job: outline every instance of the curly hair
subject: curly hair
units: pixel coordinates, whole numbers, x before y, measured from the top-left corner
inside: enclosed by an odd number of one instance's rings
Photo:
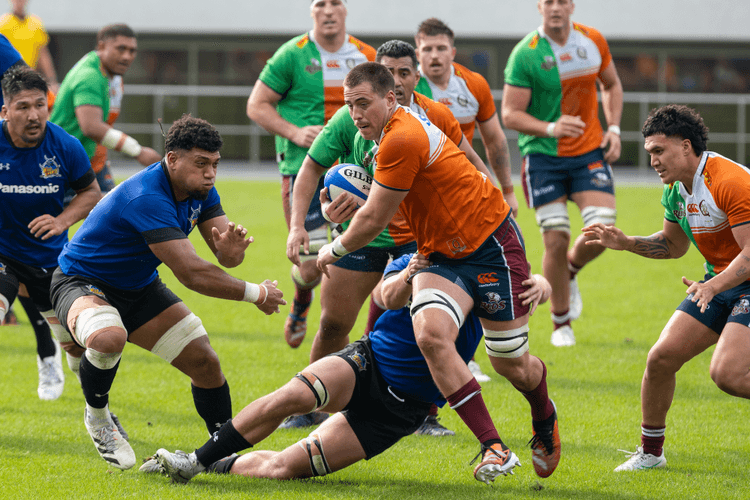
[[[184,114],[180,119],[176,120],[168,130],[165,141],[166,151],[188,151],[194,148],[199,148],[209,152],[218,152],[224,143],[219,133],[210,123],[203,119],[193,117],[189,114]]]
[[[642,128],[642,133],[645,138],[655,135],[662,134],[668,137],[677,137],[690,140],[694,153],[700,157],[707,148],[708,134],[709,129],[704,123],[703,119],[697,111],[684,105],[669,104],[652,110]]]
[[[396,59],[408,57],[412,60],[413,67],[417,69],[418,63],[415,50],[413,46],[407,42],[394,39],[384,43],[378,48],[375,61],[379,63],[383,57],[388,57]]]
[[[380,63],[374,62],[365,62],[354,67],[346,76],[344,82],[344,86],[352,88],[366,82],[370,83],[374,92],[383,97],[390,91],[394,91],[395,87],[395,83],[392,75],[388,69]]]
[[[441,20],[433,17],[425,20],[419,25],[415,36],[415,40],[418,45],[420,36],[432,36],[447,35],[452,45],[454,42],[455,36],[453,31]]]
[[[39,90],[46,96],[48,92],[48,86],[42,75],[24,64],[11,67],[2,77],[2,91],[3,97],[6,102],[10,102],[17,94],[25,90]]]

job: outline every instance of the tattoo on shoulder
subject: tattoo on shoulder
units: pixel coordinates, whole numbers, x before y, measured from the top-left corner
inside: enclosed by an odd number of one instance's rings
[[[660,232],[647,237],[635,237],[636,242],[634,246],[632,252],[645,257],[655,259],[665,259],[670,258],[670,252],[667,240],[663,234]]]

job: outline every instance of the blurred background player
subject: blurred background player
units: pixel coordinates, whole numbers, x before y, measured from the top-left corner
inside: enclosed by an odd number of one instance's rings
[[[185,287],[204,295],[230,300],[252,302],[266,314],[273,314],[285,302],[275,283],[268,280],[259,285],[234,278],[217,266],[199,257],[187,236],[196,226],[221,266],[231,268],[243,263],[246,248],[252,241],[245,228],[229,221],[223,210],[214,184],[223,141],[214,127],[204,120],[185,115],[171,126],[167,134],[165,159],[134,175],[98,203],[60,255],[58,268],[53,275],[51,297],[57,316],[65,327],[58,339],[70,356],[71,369],[79,373],[86,403],[84,418],[85,426],[100,456],[115,468],[127,469],[136,464],[134,452],[109,416],[109,395],[126,341],[130,342],[157,355],[190,377],[194,404],[210,435],[232,416],[229,386],[200,319],[160,280],[156,267],[164,262]]]
[[[665,185],[661,201],[665,209],[662,231],[647,237],[629,237],[616,227],[597,223],[582,229],[589,239],[587,244],[628,251],[652,259],[680,258],[687,252],[692,242],[704,257],[706,274],[701,282],[682,277],[688,295],[677,308],[649,353],[641,387],[642,432],[641,444],[625,463],[617,467],[614,471],[635,471],[663,467],[667,464],[663,449],[667,414],[674,397],[677,373],[684,364],[716,343],[710,365],[710,376],[721,390],[733,396],[750,399],[750,327],[750,200],[750,169],[706,149],[708,130],[699,114],[687,106],[667,105],[652,111],[643,126],[644,146],[651,158],[651,164]]]
[[[530,403],[534,433],[540,438],[532,440],[532,448],[545,451],[534,455],[534,467],[538,474],[551,474],[560,458],[556,411],[547,393],[546,368],[542,361],[528,352],[528,308],[518,297],[529,275],[522,236],[500,191],[466,159],[465,154],[434,125],[396,103],[393,76],[384,66],[376,63],[365,63],[354,68],[344,80],[344,96],[351,115],[362,137],[378,143],[374,181],[366,203],[356,213],[347,231],[319,251],[317,265],[324,272],[335,261],[369,243],[386,227],[397,211],[401,212],[415,236],[420,253],[433,263],[413,277],[414,292],[411,309],[417,343],[426,360],[435,383],[450,404],[475,435],[481,445],[480,460],[473,473],[477,480],[490,483],[499,475],[507,475],[519,463],[517,457],[501,440],[481,396],[481,388],[456,350],[455,339],[468,313],[472,311],[480,317],[485,337],[486,350],[495,371],[506,378]]]
[[[282,180],[282,199],[286,221],[289,228],[295,179],[309,147],[324,125],[343,104],[342,82],[349,70],[358,64],[375,59],[375,49],[347,34],[345,24],[347,9],[344,0],[313,0],[310,5],[314,29],[283,44],[268,61],[254,87],[247,104],[247,116],[275,136],[277,159]],[[311,255],[303,255],[301,265],[293,265],[291,274],[296,289],[290,313],[284,325],[285,340],[291,345],[299,345],[306,332],[306,321],[313,295],[313,290],[320,282],[320,274],[314,262],[317,249],[328,242],[328,223],[323,217],[317,197],[313,197],[305,219],[305,229],[311,233],[312,247]]]
[[[543,272],[552,285],[551,305],[553,328],[551,343],[556,346],[570,346],[576,344],[571,322],[580,316],[583,307],[575,276],[583,267],[603,252],[603,246],[585,246],[586,236],[580,235],[570,249],[570,223],[567,207],[568,198],[577,204],[585,225],[596,223],[614,224],[616,216],[613,178],[610,164],[619,158],[621,150],[619,126],[623,107],[623,89],[606,41],[596,29],[569,21],[574,9],[573,0],[538,0],[538,9],[542,17],[542,25],[516,45],[506,65],[502,107],[504,126],[519,132],[519,147],[523,157],[522,182],[528,205],[535,210],[544,241]],[[608,126],[604,133],[598,117],[597,84],[601,86],[603,110]]]
[[[9,0],[11,7],[11,12],[0,17],[0,33],[6,36],[21,55],[26,64],[35,69],[45,76],[53,94],[57,93],[59,86],[53,61],[48,47],[49,37],[40,18],[26,11],[28,0]]]
[[[515,217],[518,211],[518,204],[512,184],[510,155],[506,137],[501,127],[492,93],[488,83],[482,76],[455,62],[456,49],[454,43],[454,32],[439,19],[429,18],[421,23],[415,36],[421,78],[416,88],[417,91],[447,106],[458,120],[469,143],[472,144],[475,128],[478,128],[488,161],[500,184],[504,196]],[[472,359],[468,366],[479,382],[489,381],[490,377],[483,373],[478,363]]]
[[[98,33],[96,49],[85,55],[66,75],[60,87],[50,119],[81,141],[89,157],[103,194],[113,189],[115,184],[107,157],[107,149],[123,152],[145,166],[161,160],[161,155],[151,148],[140,145],[136,140],[113,127],[119,115],[123,96],[123,85],[122,76],[126,73],[136,56],[137,44],[135,33],[125,24],[114,24],[103,27]]]
[[[203,470],[279,480],[327,475],[364,459],[370,459],[388,449],[403,437],[409,435],[424,417],[431,401],[442,405],[447,403],[432,379],[427,363],[417,345],[409,308],[412,286],[409,278],[430,263],[422,256],[405,254],[387,266],[382,299],[390,309],[379,318],[371,335],[355,342],[333,355],[317,361],[300,372],[282,388],[249,404],[235,418],[224,425],[217,435],[191,454],[160,449],[157,453],[160,462],[175,481],[186,482]],[[274,431],[279,421],[291,412],[303,412],[312,407],[319,407],[337,413],[306,438],[280,452],[260,451],[238,456],[231,454],[258,444]],[[467,361],[483,338],[479,318],[470,313],[458,334],[457,349]],[[520,295],[533,308],[548,297],[551,288],[543,277],[535,275],[525,282],[530,288]]]
[[[346,346],[350,340],[348,336],[367,297],[376,287],[389,260],[417,250],[414,237],[402,217],[397,216],[374,242],[334,263],[321,286],[321,324],[313,342],[310,358],[311,363]],[[338,161],[363,165],[372,176],[375,167],[371,150],[376,144],[372,141],[354,139],[359,134],[346,106],[342,106],[315,139],[297,176],[286,256],[296,265],[300,259],[299,245],[309,249],[310,239],[304,227],[306,208],[317,194],[319,181],[329,167]],[[392,40],[378,47],[376,61],[384,65],[393,75],[398,103],[427,118],[445,133],[464,152],[475,167],[490,179],[491,174],[464,136],[458,122],[447,107],[413,91],[419,78],[415,49],[405,41]],[[323,208],[328,219],[346,228],[356,206],[351,196],[344,194]],[[373,293],[368,316],[367,335],[384,309],[376,300],[377,293]],[[437,410],[436,406],[427,426],[419,432],[453,434],[438,423],[435,417]],[[308,415],[291,418],[284,426],[306,426],[317,420]]]
[[[3,235],[0,239],[0,321],[4,318],[19,290],[20,283],[24,283],[29,297],[21,300],[28,312],[37,309],[34,316],[30,313],[37,338],[37,362],[39,375],[38,396],[44,400],[58,399],[64,390],[64,375],[62,367],[60,346],[50,335],[50,326],[58,335],[61,327],[55,316],[50,299],[50,283],[59,255],[68,239],[67,231],[70,226],[87,216],[101,195],[88,159],[80,143],[56,125],[48,123],[47,83],[40,74],[23,65],[5,72],[2,81],[2,92],[4,96],[2,130],[0,141],[0,180],[2,184],[0,220]],[[69,187],[78,193],[73,202],[63,209],[64,192]],[[43,317],[44,327],[35,322]]]

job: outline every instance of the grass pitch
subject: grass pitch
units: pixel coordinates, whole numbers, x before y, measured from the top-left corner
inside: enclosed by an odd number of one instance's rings
[[[548,364],[550,393],[558,406],[563,453],[560,466],[551,478],[539,481],[533,472],[527,441],[531,438],[529,405],[506,381],[492,372],[492,381],[483,385],[483,396],[504,441],[520,456],[523,466],[511,477],[498,479],[492,488],[475,481],[468,463],[480,449],[474,437],[450,408],[439,411],[443,423],[458,433],[454,438],[408,437],[378,457],[322,478],[284,482],[202,474],[185,486],[170,484],[165,477],[111,469],[99,458],[82,424],[84,400],[75,377],[66,369],[66,389],[59,401],[47,402],[38,400],[34,335],[20,308],[21,326],[0,328],[0,363],[4,374],[0,380],[0,498],[213,498],[418,499],[427,498],[558,498],[627,500],[641,498],[750,498],[747,478],[750,449],[747,434],[748,402],[723,394],[712,383],[707,372],[712,348],[680,370],[674,404],[668,418],[666,449],[668,468],[633,474],[612,472],[626,457],[618,448],[632,450],[640,443],[640,383],[649,349],[685,293],[679,277],[701,278],[702,258],[694,249],[677,261],[654,261],[610,250],[582,271],[579,280],[584,302],[583,315],[573,324],[578,342],[574,348],[553,348],[549,343],[551,328],[548,305],[543,305],[531,319],[531,350]],[[282,385],[307,364],[311,339],[319,318],[319,303],[316,299],[310,315],[308,337],[299,349],[290,349],[283,340],[284,314],[266,318],[252,305],[203,297],[180,286],[166,267],[160,270],[163,279],[204,322],[231,387],[235,413],[250,401]],[[111,408],[122,420],[139,460],[160,448],[192,450],[206,441],[205,429],[193,406],[188,379],[152,354],[128,344],[111,393]],[[228,217],[248,227],[255,238],[241,267],[229,271],[246,280],[278,279],[288,299],[293,293],[285,250],[286,232],[281,211],[278,182],[220,181],[218,187]],[[649,235],[661,228],[660,187],[618,188],[618,225],[628,234]],[[519,221],[525,235],[529,259],[535,272],[540,272],[542,248],[532,211],[522,207]],[[279,450],[306,436],[304,431],[280,430],[256,448]],[[214,261],[197,231],[191,236],[201,255]],[[477,359],[487,374],[491,367],[480,347]],[[361,315],[351,338],[357,338],[364,328],[365,314]],[[573,215],[574,232],[581,226],[580,218]]]

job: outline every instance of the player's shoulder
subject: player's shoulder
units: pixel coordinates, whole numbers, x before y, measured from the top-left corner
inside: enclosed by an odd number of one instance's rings
[[[538,50],[540,47],[540,43],[542,39],[541,35],[538,30],[534,30],[523,37],[516,45],[513,50],[513,53],[532,51]]]
[[[436,117],[443,118],[452,117],[450,118],[455,118],[450,109],[445,104],[435,101],[424,95],[413,91],[414,101],[425,113],[430,120],[436,121]]]
[[[467,81],[480,81],[486,83],[486,79],[480,74],[471,70],[468,68],[458,63],[453,62],[454,71],[454,75]]]
[[[704,153],[706,157],[703,172],[704,182],[709,189],[719,184],[732,185],[744,185],[744,187],[750,187],[750,169],[743,165],[735,161],[714,152],[708,151]]]
[[[383,131],[383,141],[394,142],[408,142],[425,136],[424,124],[418,115],[404,107],[400,106],[395,111],[393,115],[386,125]]]
[[[355,37],[351,35],[348,35],[348,42],[356,47],[362,53],[367,56],[368,60],[374,61],[377,52],[376,49]]]
[[[287,41],[281,45],[277,51],[277,53],[286,52],[293,51],[291,52],[299,51],[305,49],[308,45],[313,43],[310,37],[309,33],[303,33],[292,38]]]
[[[577,31],[583,35],[596,41],[600,40],[604,41],[604,37],[600,31],[593,27],[574,22],[573,25],[573,30]]]

